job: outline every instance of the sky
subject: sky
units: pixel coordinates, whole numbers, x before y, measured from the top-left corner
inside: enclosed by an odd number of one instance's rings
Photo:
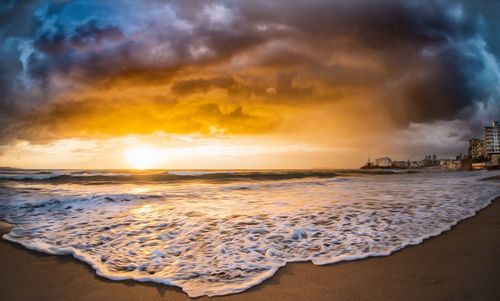
[[[365,0],[343,1],[254,0],[250,1],[72,0],[3,0],[0,5],[0,165],[28,168],[134,168],[130,158],[136,156],[152,159],[147,168],[198,169],[217,168],[358,168],[370,158],[388,155],[397,160],[420,159],[429,153],[448,158],[466,150],[468,139],[481,135],[483,126],[500,117],[500,1],[387,1]]]

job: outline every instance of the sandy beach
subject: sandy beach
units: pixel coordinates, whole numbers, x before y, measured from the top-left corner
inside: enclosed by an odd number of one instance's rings
[[[198,300],[395,300],[500,300],[500,225],[500,197],[495,202],[475,216],[462,221],[451,230],[437,237],[432,238],[417,246],[408,247],[389,256],[335,264],[326,266],[316,266],[310,263],[292,263],[279,270],[275,276],[261,284],[242,293],[213,298],[203,297]],[[18,245],[2,240],[0,244],[0,300],[189,300],[189,297],[177,288],[149,283],[141,283],[133,281],[111,281],[100,277],[87,265],[69,256],[51,256],[28,250]],[[9,230],[4,223],[0,228],[3,233]]]

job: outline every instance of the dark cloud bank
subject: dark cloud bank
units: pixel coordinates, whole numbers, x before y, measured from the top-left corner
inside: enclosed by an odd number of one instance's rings
[[[404,129],[413,123],[430,124],[454,120],[466,134],[476,134],[482,124],[500,116],[500,67],[498,61],[500,53],[500,3],[493,1],[170,1],[114,1],[3,1],[0,8],[0,141],[4,144],[15,138],[31,140],[58,138],[58,133],[51,133],[51,120],[65,114],[59,110],[57,115],[51,116],[54,99],[77,88],[86,87],[104,89],[113,86],[117,79],[127,78],[131,85],[139,86],[165,82],[167,98],[175,100],[177,106],[182,105],[183,97],[213,89],[225,89],[231,97],[238,100],[233,118],[245,118],[248,103],[255,97],[275,105],[307,107],[351,97],[349,91],[367,90],[373,102],[381,108],[372,114],[385,114],[397,128]],[[204,103],[199,106],[205,117],[212,112],[221,115],[220,110]],[[224,73],[210,71],[230,64],[238,71]],[[267,70],[268,76],[259,79],[257,70]],[[74,107],[66,114],[77,114]]]

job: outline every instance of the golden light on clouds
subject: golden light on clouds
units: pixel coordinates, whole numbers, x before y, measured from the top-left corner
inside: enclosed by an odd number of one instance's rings
[[[306,5],[300,1],[287,3],[271,0],[208,4],[201,2],[138,1],[124,5],[114,1],[96,2],[90,5],[83,1],[43,2],[26,6],[12,6],[13,19],[5,24],[10,30],[0,31],[6,43],[0,50],[1,69],[0,100],[0,165],[43,167],[141,168],[181,166],[185,168],[234,168],[359,167],[370,156],[389,155],[399,159],[425,154],[431,149],[439,154],[450,155],[464,148],[473,131],[499,115],[499,77],[498,56],[491,38],[484,15],[450,15],[447,2],[413,5],[403,1],[389,1],[383,4],[372,1],[315,1]],[[161,161],[149,163],[124,158],[123,153],[137,145],[147,145],[161,152]],[[407,133],[429,127],[435,129],[437,141],[453,140],[452,146],[423,139],[417,146]],[[19,25],[25,16],[26,29]]]

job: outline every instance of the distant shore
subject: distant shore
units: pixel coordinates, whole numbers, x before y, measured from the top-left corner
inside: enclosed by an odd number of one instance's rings
[[[462,221],[451,230],[437,237],[432,238],[419,245],[406,248],[386,257],[377,257],[325,266],[316,266],[310,263],[290,263],[270,279],[259,285],[239,294],[212,298],[202,297],[197,300],[500,300],[500,294],[500,204],[500,196],[493,204],[481,211],[475,216]],[[0,245],[0,301],[20,300],[191,300],[180,289],[152,283],[141,283],[133,281],[111,281],[100,277],[87,265],[69,256],[53,256],[30,251],[16,244],[1,240]],[[8,224],[0,223],[0,232],[6,233],[10,230]]]

